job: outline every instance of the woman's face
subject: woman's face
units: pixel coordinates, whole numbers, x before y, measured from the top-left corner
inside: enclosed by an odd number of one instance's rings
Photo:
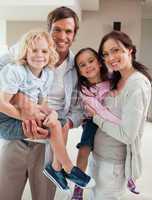
[[[104,43],[103,48],[103,55],[105,63],[111,72],[112,71],[120,71],[124,70],[128,68],[133,64],[131,64],[132,60],[132,56],[131,55],[132,49],[129,49],[124,46],[120,41],[116,41],[113,39],[109,39]]]
[[[96,57],[92,51],[88,50],[87,50],[83,52],[78,56],[76,61],[79,69],[80,74],[89,80],[90,83],[96,83],[100,81],[100,69],[101,65]]]

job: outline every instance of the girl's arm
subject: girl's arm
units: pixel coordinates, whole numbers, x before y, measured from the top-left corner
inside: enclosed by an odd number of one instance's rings
[[[12,94],[8,94],[1,91],[0,94],[0,112],[1,112],[13,118],[15,118],[21,120],[21,115],[19,111],[15,106],[10,103],[10,99],[11,100],[13,96]]]
[[[121,122],[120,118],[119,118],[115,115],[107,108],[100,103],[95,97],[85,97],[85,98],[84,102],[92,108],[93,108],[97,115],[98,115],[104,119],[109,121],[115,124],[118,124],[118,126]]]

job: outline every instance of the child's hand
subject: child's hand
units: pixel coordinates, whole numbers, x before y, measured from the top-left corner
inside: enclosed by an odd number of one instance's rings
[[[119,94],[118,90],[114,89],[116,90],[111,90],[109,93],[110,96],[113,97],[117,96]]]
[[[58,113],[54,110],[52,110],[50,114],[47,116],[43,122],[43,125],[47,127],[54,125],[54,123],[56,123],[58,119]]]
[[[85,108],[88,113],[88,115],[92,117],[93,116],[97,114],[95,109],[93,108],[88,104],[87,105],[86,103]]]

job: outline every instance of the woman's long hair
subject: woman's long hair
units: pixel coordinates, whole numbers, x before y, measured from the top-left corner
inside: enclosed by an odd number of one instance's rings
[[[112,39],[118,42],[120,42],[128,49],[132,49],[132,64],[134,68],[135,69],[145,75],[150,81],[150,82],[152,81],[152,77],[150,75],[148,71],[148,68],[139,62],[136,61],[136,47],[137,46],[133,45],[132,41],[128,35],[127,34],[120,31],[113,31],[105,35],[102,39],[99,47],[98,54],[102,62],[104,62],[103,57],[103,47],[106,41],[110,39]],[[112,73],[114,74],[113,75],[112,79],[114,86],[115,89],[116,87],[116,86],[121,77],[120,72],[116,71]]]

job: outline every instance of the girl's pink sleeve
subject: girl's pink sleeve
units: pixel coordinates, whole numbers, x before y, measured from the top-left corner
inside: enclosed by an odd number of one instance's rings
[[[109,121],[115,124],[119,124],[118,125],[121,123],[121,119],[119,118],[115,115],[107,108],[100,103],[95,97],[86,97],[84,101],[87,104],[93,108],[99,116],[100,116],[104,119]]]

